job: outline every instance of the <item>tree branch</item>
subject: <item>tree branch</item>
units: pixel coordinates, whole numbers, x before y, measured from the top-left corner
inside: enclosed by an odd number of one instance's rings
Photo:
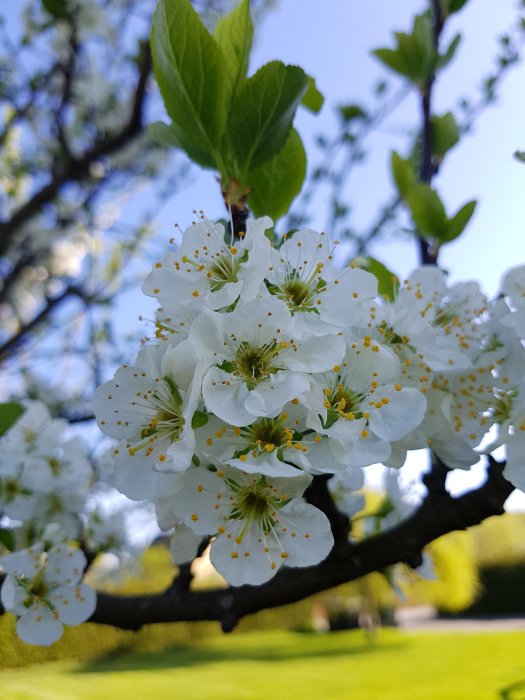
[[[14,352],[25,339],[28,334],[45,321],[51,312],[66,299],[75,296],[79,298],[85,303],[89,303],[90,299],[86,296],[82,290],[74,286],[68,286],[60,293],[53,297],[47,298],[44,306],[38,314],[0,347],[0,362]]]
[[[95,143],[79,158],[69,158],[63,165],[60,171],[56,172],[49,183],[36,193],[21,207],[13,214],[10,220],[0,223],[0,255],[6,251],[12,239],[21,226],[25,225],[30,219],[41,211],[42,207],[54,200],[63,185],[72,181],[81,181],[89,176],[90,165],[101,158],[110,155],[130,142],[142,131],[143,123],[143,111],[148,79],[151,72],[151,58],[148,43],[142,42],[142,54],[138,63],[138,75],[131,112],[128,122],[121,131]]]
[[[422,135],[422,156],[419,174],[420,181],[429,185],[435,173],[435,165],[433,161],[431,149],[431,103],[432,91],[435,80],[435,72],[434,70],[421,89]],[[433,16],[433,34],[435,55],[438,56],[440,37],[444,23],[441,9],[440,0],[430,0]],[[420,260],[421,264],[437,265],[438,252],[423,238],[419,237],[419,246]]]
[[[122,596],[100,593],[96,610],[90,621],[135,630],[149,623],[210,620],[220,622],[223,631],[231,631],[242,617],[265,609],[295,602],[311,595],[361,577],[374,571],[380,571],[399,562],[416,563],[420,560],[422,549],[434,539],[455,530],[462,530],[479,523],[487,517],[502,514],[505,501],[514,488],[502,475],[504,465],[490,458],[486,484],[456,499],[445,492],[429,494],[419,509],[409,518],[390,530],[357,544],[346,542],[336,546],[324,561],[313,567],[293,569],[285,568],[263,586],[245,586],[194,592],[176,584],[178,579],[163,593],[156,595]]]

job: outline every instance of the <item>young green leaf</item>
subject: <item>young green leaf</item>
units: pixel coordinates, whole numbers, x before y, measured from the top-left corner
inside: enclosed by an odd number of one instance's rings
[[[409,190],[406,197],[406,201],[419,234],[425,237],[427,236],[441,241],[446,234],[448,224],[448,220],[444,206],[437,192],[428,185],[423,183],[416,183]]]
[[[378,294],[390,301],[394,300],[399,289],[399,280],[397,276],[382,263],[373,257],[369,256],[365,258],[359,258],[355,261],[358,266],[374,275],[378,281]]]
[[[194,414],[192,420],[192,429],[196,429],[203,426],[207,424],[209,419],[207,412],[197,410]]]
[[[441,239],[441,242],[449,242],[456,239],[465,229],[474,213],[478,201],[472,200],[459,209],[459,210],[448,222],[446,233],[445,237]]]
[[[306,174],[306,167],[307,163],[305,150],[301,139],[296,130],[292,128],[284,146],[281,151],[258,168],[250,171],[248,178],[248,184],[252,187],[252,191],[248,197],[248,204],[255,216],[268,215],[275,221],[287,213],[292,202],[301,190]]]
[[[458,143],[460,136],[459,128],[455,119],[452,113],[449,112],[441,116],[433,116],[431,120],[430,135],[431,154],[441,161],[446,153]]]
[[[411,72],[410,68],[407,64],[403,55],[399,51],[386,48],[381,48],[373,51],[372,53],[388,67],[392,70],[407,77],[411,77]]]
[[[432,75],[435,65],[436,57],[431,26],[427,12],[415,17],[412,33],[395,32],[396,49],[378,49],[372,53],[394,71],[408,78],[417,85],[421,85]]]
[[[66,19],[69,15],[70,10],[68,6],[68,0],[41,0],[42,5],[45,10],[52,16],[57,19]]]
[[[215,28],[214,37],[224,56],[226,64],[226,83],[227,103],[229,104],[231,97],[235,92],[237,88],[246,77],[248,68],[250,53],[252,45],[254,29],[250,11],[250,0],[242,0],[234,10],[220,19]]]
[[[315,79],[307,74],[308,85],[307,89],[300,103],[310,111],[316,114],[319,113],[324,103],[324,97],[317,87]]]
[[[0,403],[0,436],[4,435],[14,424],[23,413],[25,410],[23,406],[14,402],[8,402],[6,403]]]
[[[237,164],[237,171],[235,175],[244,182],[249,171],[261,165],[279,152],[287,139],[299,103],[307,88],[307,77],[300,67],[286,65],[278,61],[272,61],[261,68],[251,77],[243,83],[234,96],[227,126],[227,142]]]
[[[415,182],[415,175],[413,167],[410,161],[402,159],[397,152],[393,151],[391,157],[391,168],[394,181],[399,193],[400,197],[404,199],[407,195],[410,188]]]
[[[457,12],[461,10],[468,1],[469,0],[440,0],[441,9],[443,17],[445,18],[452,14]]]
[[[203,155],[209,154],[204,160],[214,160],[220,169],[220,155],[219,148],[226,120],[226,69],[224,56],[188,0],[159,0],[153,19],[151,43],[154,71],[167,111],[173,121],[175,137],[184,150]]]
[[[15,550],[16,544],[14,535],[12,530],[5,528],[0,528],[0,544],[7,550],[11,552]]]
[[[458,33],[451,41],[448,47],[443,54],[439,55],[436,67],[439,69],[443,68],[452,60],[461,41],[462,35]]]
[[[525,162],[525,151],[522,151],[516,150],[513,155],[516,160],[520,162]]]
[[[159,121],[147,125],[147,132],[151,139],[157,144],[161,146],[178,148],[182,150],[196,163],[205,168],[213,168],[217,167],[212,155],[206,150],[200,150],[197,144],[186,138],[185,133],[180,130],[175,123],[169,125]]]
[[[339,113],[341,117],[344,122],[349,122],[355,119],[364,119],[367,117],[367,113],[365,111],[361,106],[354,104],[349,104],[345,105],[341,105],[338,107]]]

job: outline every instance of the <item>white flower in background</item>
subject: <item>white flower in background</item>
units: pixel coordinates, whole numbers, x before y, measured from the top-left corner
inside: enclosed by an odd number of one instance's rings
[[[258,416],[275,417],[286,403],[306,392],[309,387],[308,373],[327,370],[342,358],[345,345],[340,335],[330,335],[295,341],[289,331],[291,316],[284,303],[272,297],[243,304],[231,313],[223,314],[205,310],[194,323],[189,334],[188,353],[194,354],[200,353],[208,367],[203,380],[202,391],[207,410],[232,425],[243,426],[250,424]]]
[[[85,621],[93,614],[96,604],[96,595],[94,590],[80,582],[86,563],[84,553],[63,543],[52,547],[47,553],[38,545],[0,558],[0,564],[7,574],[1,590],[0,599],[6,610],[17,615],[17,633],[22,640],[32,644],[50,645],[62,637],[63,625],[77,625]]]
[[[186,366],[177,362],[177,348],[164,344],[160,347],[146,347],[139,354],[135,363],[130,366],[123,366],[116,372],[115,377],[98,388],[93,401],[96,418],[101,430],[108,435],[121,441],[120,446],[115,449],[115,486],[134,501],[154,496],[158,485],[161,489],[171,479],[165,475],[156,475],[152,470],[157,469],[181,473],[190,465],[195,446],[195,440],[192,422],[200,396],[200,383],[198,373],[188,375]]]
[[[323,560],[333,547],[333,538],[328,520],[322,512],[300,498],[311,480],[310,476],[300,473],[294,478],[272,478],[258,474],[248,474],[230,467],[212,471],[201,467],[191,469],[183,475],[184,486],[173,500],[174,511],[195,533],[201,535],[216,535],[211,547],[211,563],[233,585],[260,584],[270,579],[282,565],[297,567],[313,565]]]
[[[366,336],[362,339],[350,340],[344,359],[329,372],[313,376],[312,390],[303,400],[310,410],[309,426],[318,432],[327,435],[333,455],[342,465],[360,467],[386,460],[390,454],[390,442],[400,439],[420,424],[425,414],[426,400],[420,392],[413,388],[402,386],[399,377],[399,364],[394,352]],[[309,459],[314,460],[315,447]]]
[[[68,537],[74,537],[79,534],[80,526],[78,515],[84,508],[88,492],[94,477],[94,470],[87,456],[87,446],[79,436],[67,440],[66,421],[51,418],[47,409],[43,403],[34,401],[26,403],[26,410],[4,437],[0,459],[0,510],[14,520],[31,521],[34,529],[42,529],[48,522],[61,526]]]
[[[175,525],[174,532],[171,534],[169,547],[174,563],[180,565],[191,561],[197,556],[199,547],[203,539],[203,537],[194,533],[192,529],[183,523],[180,522]]]
[[[129,542],[127,521],[126,520],[127,512],[123,509],[105,513],[99,507],[87,514],[84,535],[87,546],[91,552],[110,552],[118,556],[124,552],[128,551],[130,547]]]
[[[246,234],[238,241],[231,240],[231,244],[226,244],[224,226],[204,220],[188,228],[184,233],[180,251],[168,254],[162,261],[157,263],[143,284],[143,293],[157,298],[167,314],[177,313],[180,306],[194,305],[217,309],[228,307],[237,300],[249,301],[255,298],[259,292],[269,263],[271,246],[264,232],[273,225],[268,217],[248,222]]]
[[[521,309],[525,308],[525,264],[509,269],[505,274],[502,281],[501,290],[504,295],[508,297],[513,307],[517,309]]]
[[[338,473],[329,479],[328,484],[328,488],[335,504],[338,510],[351,518],[365,506],[365,500],[363,495],[356,492],[364,486],[364,475],[362,469],[350,468]]]
[[[297,339],[309,335],[323,335],[337,332],[346,327],[360,323],[366,318],[369,302],[377,296],[377,279],[369,273],[359,269],[347,269],[339,272],[332,263],[333,244],[325,234],[309,230],[302,230],[295,233],[283,243],[278,250],[272,249],[272,261],[266,277],[269,292],[286,303],[292,315],[291,332]]]
[[[466,319],[457,313],[457,305],[446,304],[447,289],[443,272],[434,267],[422,267],[413,272],[402,286],[393,302],[373,309],[371,315],[370,332],[383,342],[391,346],[400,357],[401,362],[407,361],[409,366],[416,370],[419,365],[426,372],[433,370],[445,370],[468,367],[471,363],[468,352],[473,339],[472,318]],[[428,364],[429,370],[424,369]]]

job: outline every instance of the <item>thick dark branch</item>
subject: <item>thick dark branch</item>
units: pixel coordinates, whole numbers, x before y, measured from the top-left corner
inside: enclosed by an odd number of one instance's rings
[[[127,123],[121,131],[97,142],[80,157],[68,159],[59,171],[55,173],[51,181],[34,195],[20,208],[13,214],[10,220],[0,223],[0,253],[5,252],[12,239],[21,226],[25,225],[31,218],[40,212],[43,206],[52,202],[64,184],[73,181],[81,181],[89,175],[90,165],[103,157],[109,156],[133,140],[142,131],[143,123],[143,110],[148,79],[151,72],[151,58],[147,42],[142,43],[142,55],[138,65],[138,76],[131,113]]]
[[[503,478],[503,466],[490,458],[487,480],[483,486],[455,499],[445,492],[429,493],[422,505],[411,517],[391,530],[357,544],[345,543],[335,547],[328,558],[315,567],[293,569],[285,568],[264,585],[201,591],[186,590],[175,583],[160,595],[120,596],[99,593],[97,609],[90,621],[126,629],[137,629],[146,624],[164,622],[218,620],[224,631],[231,631],[241,618],[261,610],[295,602],[311,595],[401,562],[417,565],[420,561],[422,549],[434,539],[455,530],[462,530],[479,523],[487,517],[502,514],[504,502],[513,490],[513,486]]]

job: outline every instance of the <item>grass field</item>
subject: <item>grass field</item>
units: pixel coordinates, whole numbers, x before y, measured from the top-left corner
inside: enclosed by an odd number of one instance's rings
[[[0,672],[0,698],[6,700],[243,700],[488,700],[525,698],[525,632],[475,633],[407,633],[389,629],[381,631],[377,641],[369,641],[361,631],[337,632],[325,636],[286,632],[266,632],[220,637],[159,653],[116,656],[90,663],[60,662]],[[502,690],[523,681],[524,686],[508,695],[501,695]]]

